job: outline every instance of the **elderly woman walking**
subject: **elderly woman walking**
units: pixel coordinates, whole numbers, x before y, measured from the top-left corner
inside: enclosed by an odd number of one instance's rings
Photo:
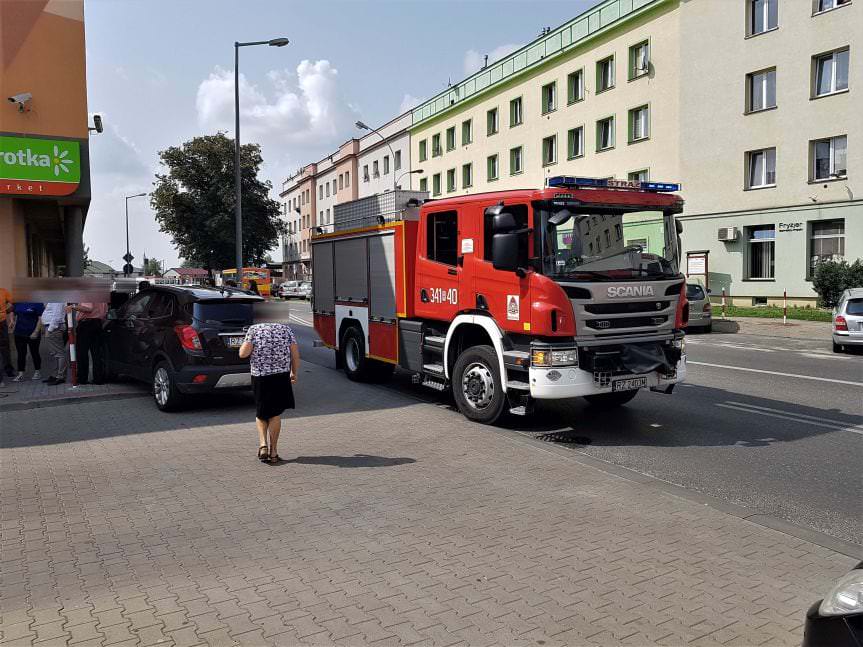
[[[256,422],[259,438],[258,459],[275,465],[281,460],[277,452],[278,439],[281,428],[281,414],[286,409],[293,409],[295,405],[292,386],[296,384],[300,358],[296,339],[290,327],[282,323],[258,323],[249,328],[239,351],[240,358],[250,357],[252,383],[256,406]]]

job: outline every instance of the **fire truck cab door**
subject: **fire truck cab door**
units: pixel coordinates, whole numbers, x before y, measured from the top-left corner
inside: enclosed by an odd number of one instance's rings
[[[414,297],[415,311],[418,317],[444,321],[451,321],[464,306],[461,302],[468,296],[462,294],[461,283],[463,268],[460,263],[460,219],[458,210],[436,211],[423,212],[421,225],[419,251],[416,268],[416,284]]]

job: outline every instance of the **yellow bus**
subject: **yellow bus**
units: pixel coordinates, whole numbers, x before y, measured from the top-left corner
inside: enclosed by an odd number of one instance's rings
[[[235,281],[240,288],[248,290],[252,279],[256,282],[259,294],[264,297],[269,297],[271,293],[272,282],[270,269],[266,268],[243,268],[241,280],[237,278],[237,270],[234,268],[221,271],[223,285],[229,280]]]

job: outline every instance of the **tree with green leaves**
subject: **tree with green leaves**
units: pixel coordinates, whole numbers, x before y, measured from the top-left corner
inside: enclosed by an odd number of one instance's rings
[[[170,147],[158,154],[166,172],[156,174],[155,190],[151,193],[151,204],[162,231],[170,235],[182,258],[194,265],[209,270],[233,268],[235,264],[235,219],[234,142],[223,133],[194,138],[178,147]],[[258,178],[262,159],[259,144],[246,144],[241,146],[243,237],[244,266],[258,266],[268,251],[276,245],[285,228],[278,203],[269,197],[271,184]]]
[[[144,265],[143,272],[147,276],[154,276],[161,277],[163,270],[161,261],[154,259],[147,259]]]

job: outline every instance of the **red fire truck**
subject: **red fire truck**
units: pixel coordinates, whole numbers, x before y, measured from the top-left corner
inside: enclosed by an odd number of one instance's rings
[[[337,207],[334,231],[312,236],[314,327],[325,345],[335,350],[338,364],[353,381],[388,377],[396,366],[413,373],[415,381],[441,391],[450,389],[460,411],[471,420],[491,424],[503,413],[528,414],[535,400],[583,397],[598,408],[625,405],[643,388],[668,393],[685,377],[684,331],[688,316],[684,277],[679,268],[681,223],[674,218],[684,207],[676,183],[631,182],[566,176],[550,178],[542,190],[512,190],[434,200],[423,199],[427,194],[392,192],[389,205],[370,205],[369,198]]]

